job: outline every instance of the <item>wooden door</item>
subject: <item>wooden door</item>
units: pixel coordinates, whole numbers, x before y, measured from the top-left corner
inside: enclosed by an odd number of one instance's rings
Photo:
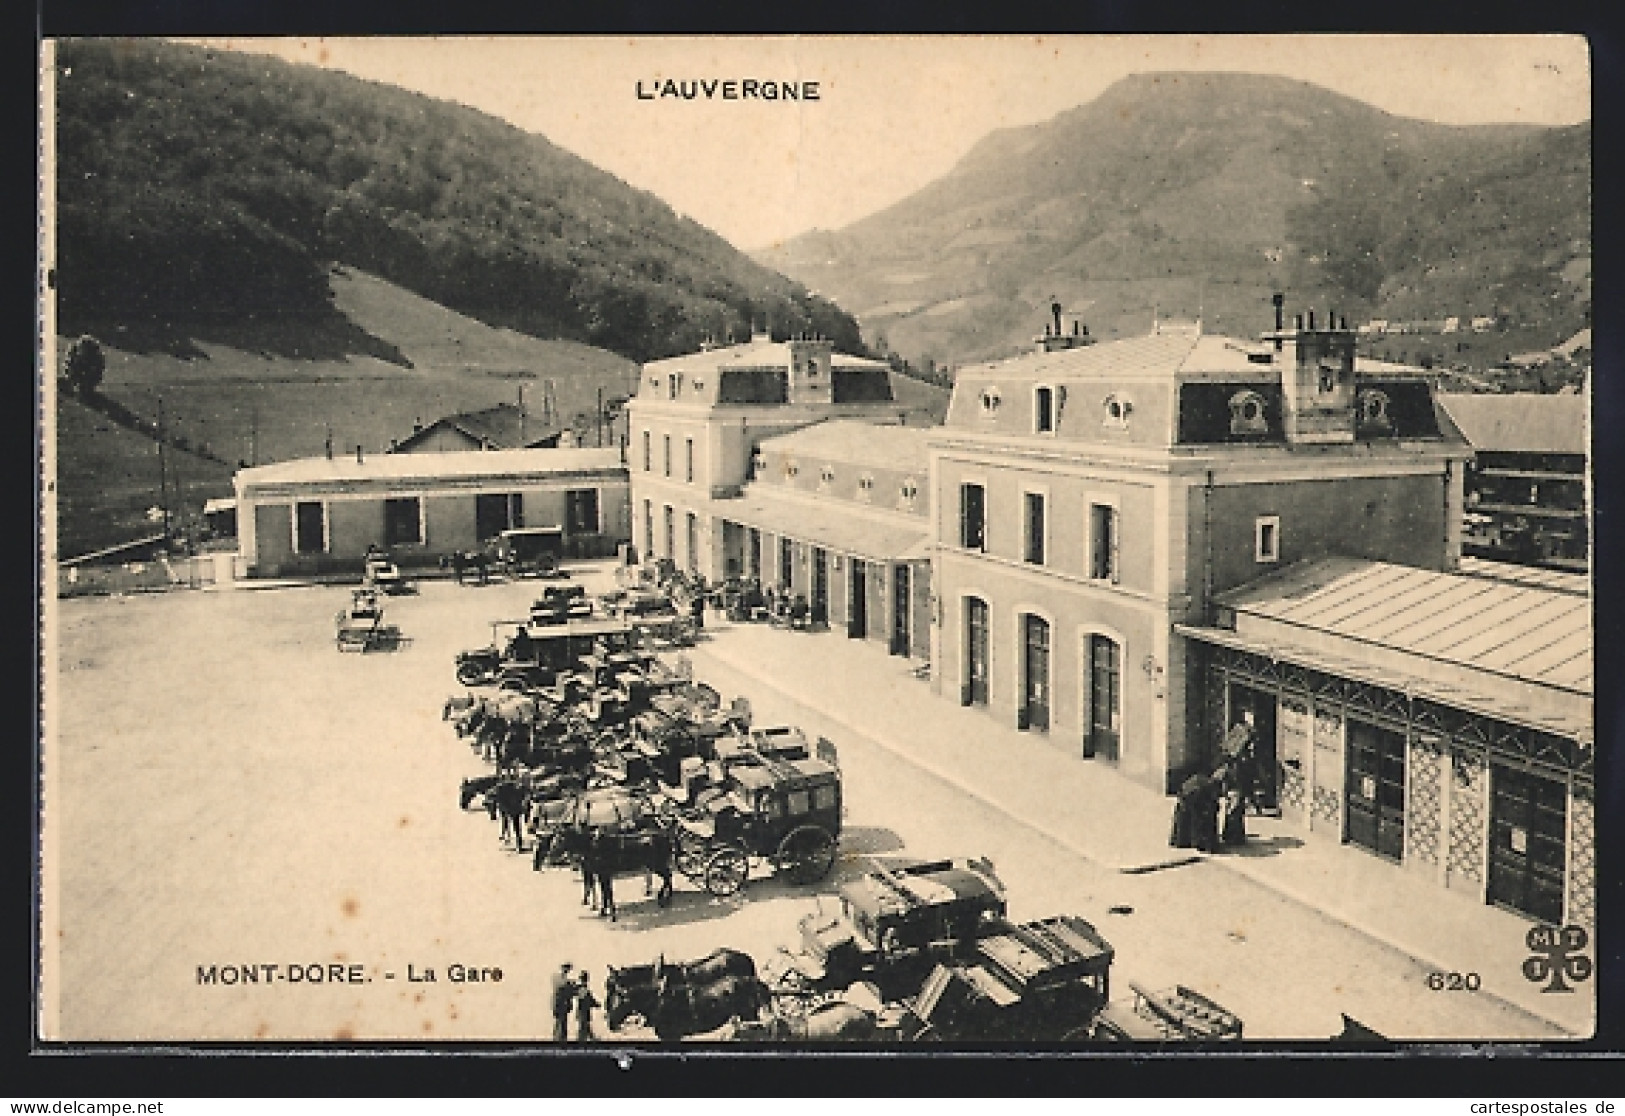
[[[867,633],[867,564],[855,558],[850,561],[848,631],[849,638],[864,639]]]
[[[1088,721],[1084,745],[1084,755],[1116,762],[1120,753],[1121,698],[1121,651],[1117,643],[1106,636],[1092,635],[1089,639],[1089,648],[1087,690],[1090,696]]]
[[[1403,857],[1405,789],[1405,737],[1397,732],[1349,718],[1347,725],[1346,833],[1348,841],[1397,862]]]
[[[1488,900],[1553,925],[1563,924],[1567,790],[1562,782],[1499,764],[1492,764]]]
[[[893,620],[890,652],[894,655],[908,655],[910,648],[910,571],[908,565],[900,564],[894,567]]]

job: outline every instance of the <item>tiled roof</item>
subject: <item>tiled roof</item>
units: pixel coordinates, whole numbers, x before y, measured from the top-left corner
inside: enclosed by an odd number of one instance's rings
[[[1516,394],[1439,394],[1437,400],[1474,449],[1479,451],[1582,454],[1587,452],[1586,398],[1580,395],[1520,393]]]
[[[929,465],[927,439],[937,432],[936,428],[873,424],[855,420],[826,420],[789,433],[765,439],[760,444],[767,451],[804,455],[840,462],[847,462],[924,475]]]
[[[1593,686],[1593,643],[1590,598],[1559,591],[1365,560],[1329,558],[1302,563],[1218,597],[1223,605],[1312,633],[1327,633],[1360,644],[1392,649],[1489,673],[1589,695]]]
[[[418,482],[430,485],[439,480],[593,471],[625,470],[617,448],[541,448],[531,449],[457,451],[428,454],[366,454],[359,463],[353,455],[297,459],[239,470],[235,478],[240,491],[259,485],[371,481]]]
[[[1194,329],[1178,328],[1120,340],[1049,352],[1032,352],[998,362],[965,366],[958,374],[958,380],[1012,378],[1041,380],[1084,377],[1185,380],[1250,378],[1267,379],[1278,377],[1278,365],[1251,361],[1248,354],[1276,354],[1268,342],[1249,341],[1220,335],[1201,335]],[[1367,376],[1427,376],[1425,371],[1416,367],[1356,357],[1356,373]]]
[[[709,349],[649,362],[643,366],[646,373],[681,370],[686,372],[733,367],[789,367],[791,363],[791,347],[788,341],[779,342],[758,338],[746,343]],[[831,355],[831,368],[887,368],[886,362],[836,352]]]
[[[395,450],[408,449],[439,427],[448,426],[493,449],[518,449],[557,437],[558,430],[535,415],[526,415],[522,425],[520,409],[512,404],[502,403],[487,409],[447,416],[401,440]],[[521,425],[524,435],[521,443]]]

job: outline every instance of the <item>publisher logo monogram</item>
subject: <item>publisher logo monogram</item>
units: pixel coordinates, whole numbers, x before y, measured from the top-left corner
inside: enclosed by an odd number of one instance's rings
[[[1570,925],[1560,929],[1549,926],[1538,926],[1530,929],[1526,937],[1526,944],[1533,954],[1523,962],[1522,971],[1526,979],[1533,983],[1548,981],[1542,993],[1568,993],[1574,990],[1566,981],[1583,982],[1591,977],[1593,970],[1592,960],[1582,953],[1589,940],[1587,932],[1583,927]]]

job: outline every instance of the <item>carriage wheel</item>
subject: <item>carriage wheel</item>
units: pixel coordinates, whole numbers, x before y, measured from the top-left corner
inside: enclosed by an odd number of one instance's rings
[[[458,681],[466,686],[474,686],[483,683],[486,678],[485,670],[477,663],[472,661],[466,661],[457,665],[456,674]]]
[[[675,829],[675,839],[674,860],[677,868],[687,878],[697,880],[703,877],[707,862],[708,846],[704,839],[678,825]]]
[[[749,859],[742,850],[732,847],[725,847],[713,855],[705,866],[704,884],[708,892],[717,897],[728,897],[738,892],[745,883],[749,873]]]
[[[809,825],[798,828],[784,838],[775,857],[775,867],[794,883],[802,885],[813,883],[825,878],[831,870],[836,856],[836,841],[824,828]]]

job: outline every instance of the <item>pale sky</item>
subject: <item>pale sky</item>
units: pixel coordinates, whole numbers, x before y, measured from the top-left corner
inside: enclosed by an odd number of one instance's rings
[[[1449,123],[1512,122],[1566,125],[1590,118],[1590,62],[1584,40],[1573,36],[1237,36],[1007,37],[570,38],[376,38],[212,40],[212,44],[326,66],[469,105],[542,135],[720,233],[739,248],[756,249],[814,228],[836,229],[896,202],[947,172],[981,137],[998,128],[1036,123],[1091,100],[1122,76],[1145,71],[1247,71],[1310,81],[1400,115]],[[638,99],[637,82],[647,91],[665,78],[819,82],[817,102]]]

